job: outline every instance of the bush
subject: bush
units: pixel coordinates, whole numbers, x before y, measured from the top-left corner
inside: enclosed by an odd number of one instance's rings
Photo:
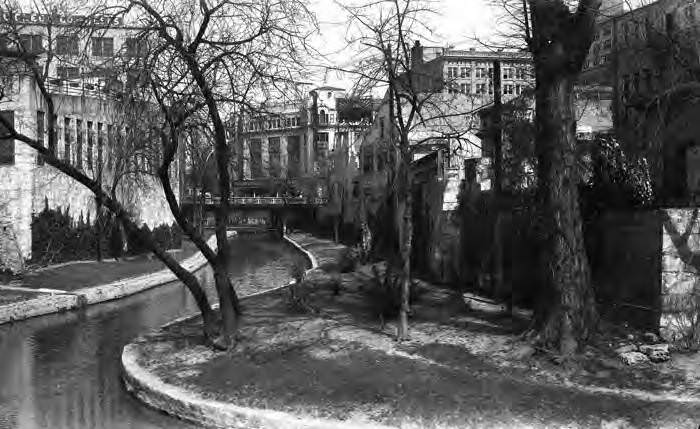
[[[121,229],[117,221],[111,224],[110,233],[109,246],[110,254],[114,259],[121,257],[123,253],[124,244]]]
[[[680,295],[667,304],[675,310],[662,316],[660,331],[665,340],[672,342],[683,348],[694,350],[700,349],[700,296],[694,293],[686,295]]]
[[[373,264],[372,269],[373,275],[371,285],[367,288],[363,289],[370,303],[373,316],[379,318],[382,330],[386,321],[397,318],[399,314],[401,305],[401,275],[388,268],[384,273],[381,273],[377,266]],[[415,282],[411,282],[409,297],[409,306],[417,301],[422,291]]]
[[[113,257],[123,256],[124,241],[117,219],[105,213],[100,216],[96,222],[92,225],[89,213],[86,219],[81,212],[77,220],[72,219],[69,208],[63,209],[49,209],[47,199],[43,210],[34,216],[31,224],[32,234],[32,262],[44,265],[74,260],[91,259],[96,258],[98,244],[104,254],[108,254]],[[153,236],[157,244],[166,249],[182,247],[182,230],[174,223],[172,226],[162,225],[154,229]],[[145,244],[134,234],[127,234],[128,254],[133,255],[141,254],[149,251]],[[97,242],[98,232],[98,221],[102,231],[100,243]],[[139,229],[145,233],[149,232],[148,226],[144,225]]]

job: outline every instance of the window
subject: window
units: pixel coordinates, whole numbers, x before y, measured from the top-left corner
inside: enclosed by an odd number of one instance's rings
[[[666,21],[665,20],[666,26],[666,32],[670,34],[670,33],[674,31],[674,18],[673,13],[667,13],[665,17]]]
[[[516,84],[515,87],[515,94],[517,95],[521,95],[522,91],[522,88],[520,84]]]
[[[695,17],[694,8],[695,4],[691,2],[691,4],[685,7],[684,8],[684,15],[688,23],[692,23],[695,21]]]
[[[136,38],[127,38],[125,41],[125,53],[127,57],[139,57],[144,51],[142,41]]]
[[[515,75],[515,72],[513,68],[504,68],[503,73],[503,79],[505,79],[509,80],[514,79]]]
[[[281,177],[281,168],[280,145],[280,137],[270,137],[268,143],[268,147],[270,170],[270,175],[273,177]]]
[[[460,86],[460,92],[463,94],[470,94],[471,92],[471,85],[467,83],[461,83]]]
[[[625,98],[625,99],[629,97],[630,87],[630,79],[629,75],[625,75],[622,79],[622,90],[623,98]]]
[[[250,156],[250,170],[251,178],[258,178],[263,176],[262,159],[262,141],[259,139],[251,139],[249,144]]]
[[[75,36],[56,36],[56,46],[55,50],[57,55],[78,55],[78,38]]]
[[[606,49],[610,49],[612,45],[612,40],[610,39],[605,39],[603,43],[603,48]]]
[[[606,55],[601,55],[600,62],[602,64],[604,64],[608,62],[608,56]]]
[[[324,125],[328,124],[328,116],[324,109],[319,112],[319,123]]]
[[[79,79],[79,69],[76,67],[72,67],[58,66],[56,69],[58,78],[64,80],[69,79],[67,80]]]
[[[470,77],[471,73],[471,69],[468,67],[461,67],[460,70],[460,77],[462,78],[466,78]]]
[[[2,124],[6,122],[10,124],[14,127],[14,111],[0,111],[0,116],[4,121],[0,122],[0,165],[13,165],[15,161],[15,143],[13,138],[6,138],[9,130]]]
[[[57,156],[58,129],[58,119],[56,115],[52,115],[50,119],[51,123],[50,124],[49,134],[50,132],[49,139],[49,150],[53,156]]]
[[[103,165],[103,146],[104,138],[103,140],[104,135],[103,128],[104,128],[102,123],[97,123],[97,163],[98,169],[101,169]],[[146,165],[146,159],[144,155],[144,168]]]
[[[93,125],[92,121],[87,121],[87,168],[92,171],[93,167],[93,157],[94,135]]]
[[[654,90],[652,80],[652,74],[651,70],[647,69],[644,69],[642,73],[644,77],[644,90],[650,92]]]
[[[113,38],[109,37],[92,37],[92,55],[100,57],[109,57],[113,56]]]
[[[447,70],[447,77],[451,79],[454,78],[456,78],[458,75],[458,68],[456,67],[448,67]]]
[[[37,111],[36,128],[36,138],[38,143],[43,147],[45,147],[45,113],[42,111]],[[44,165],[44,159],[42,155],[38,153],[37,158],[37,165]]]
[[[608,36],[612,34],[612,30],[611,27],[607,26],[603,29],[603,34],[604,36]]]
[[[503,87],[503,94],[507,95],[511,95],[514,93],[514,89],[513,85],[509,84],[505,84]]]
[[[71,126],[71,119],[66,117],[64,120],[64,160],[69,163],[71,163],[71,143],[72,139]]]
[[[486,91],[486,87],[484,83],[477,83],[476,86],[476,93],[481,95],[482,93],[483,95]]]
[[[42,35],[20,34],[20,43],[22,47],[25,52],[39,52],[43,50],[42,41]]]
[[[474,76],[478,79],[486,78],[486,73],[485,68],[481,67],[477,68],[476,69],[476,76]]]
[[[384,124],[385,122],[384,117],[381,117],[379,122],[380,132],[380,137],[383,138],[384,136]]]
[[[76,163],[78,169],[82,169],[83,163],[83,137],[82,120],[77,118],[76,123]]]
[[[330,116],[330,123],[333,124],[335,123],[335,113],[331,113]]]
[[[517,67],[515,70],[515,78],[518,79],[525,79],[525,70],[521,67]]]
[[[635,93],[640,91],[640,74],[639,72],[635,72],[633,76],[633,90]]]
[[[105,161],[107,168],[111,170],[112,166],[113,156],[109,156],[114,150],[114,137],[113,135],[114,129],[113,125],[109,124],[107,126],[107,150],[104,155],[106,159]],[[234,157],[232,153],[232,160]],[[158,153],[156,150],[156,154]]]

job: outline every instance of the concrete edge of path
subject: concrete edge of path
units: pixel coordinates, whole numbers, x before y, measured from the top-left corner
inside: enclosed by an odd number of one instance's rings
[[[164,381],[157,375],[140,365],[139,339],[125,346],[121,355],[122,375],[126,389],[138,399],[153,408],[184,420],[208,427],[227,428],[263,428],[286,429],[306,428],[363,429],[383,429],[389,426],[373,425],[358,421],[344,421],[315,418],[306,418],[280,411],[240,406],[232,403],[207,399],[195,392],[175,386]],[[284,239],[308,258],[311,266],[307,272],[318,268],[318,261],[315,255],[286,235]],[[282,289],[294,282],[242,297],[243,299],[266,294]],[[193,318],[198,316],[194,315],[180,318],[170,322],[162,327],[167,327]]]
[[[388,426],[370,425],[360,422],[345,422],[322,419],[305,418],[281,411],[240,406],[231,403],[208,399],[192,391],[175,386],[164,381],[159,376],[139,365],[140,354],[138,343],[130,343],[124,347],[121,358],[122,376],[127,390],[137,398],[151,407],[171,415],[206,427],[227,428],[273,428],[278,429],[315,428],[355,429],[386,428]]]
[[[0,324],[28,319],[34,317],[76,309],[86,306],[105,302],[122,298],[177,280],[176,276],[167,268],[159,271],[119,280],[106,284],[83,288],[70,292],[51,294],[43,294],[37,297],[0,306]],[[197,252],[181,263],[184,268],[190,271],[195,271],[206,265],[207,261],[201,252]],[[211,236],[207,243],[212,249],[216,250],[216,236]],[[236,231],[228,231],[229,236],[234,236]]]

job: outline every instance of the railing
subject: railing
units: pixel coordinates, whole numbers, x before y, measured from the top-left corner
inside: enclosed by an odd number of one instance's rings
[[[323,205],[327,203],[327,198],[322,198],[318,197],[314,198],[302,197],[265,197],[231,197],[229,200],[230,204],[234,206],[274,206],[297,205]],[[212,196],[206,196],[203,200],[204,204],[220,204],[221,200],[220,197]],[[202,201],[202,199],[189,196],[185,196],[182,202],[192,204],[197,203]]]

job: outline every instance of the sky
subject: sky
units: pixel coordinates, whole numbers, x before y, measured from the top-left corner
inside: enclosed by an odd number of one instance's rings
[[[437,13],[426,15],[426,25],[435,32],[427,40],[420,40],[424,46],[442,46],[453,45],[458,48],[479,47],[479,42],[475,39],[487,40],[493,35],[497,22],[498,11],[489,6],[489,0],[435,0],[433,5]],[[312,44],[326,57],[328,61],[339,67],[351,66],[353,62],[352,54],[347,51],[346,35],[347,17],[339,5],[333,0],[312,0],[311,6],[318,19],[320,33],[313,38]],[[323,76],[319,76],[316,80],[321,83],[343,87],[348,87],[348,76],[340,76],[335,72],[331,72]]]

